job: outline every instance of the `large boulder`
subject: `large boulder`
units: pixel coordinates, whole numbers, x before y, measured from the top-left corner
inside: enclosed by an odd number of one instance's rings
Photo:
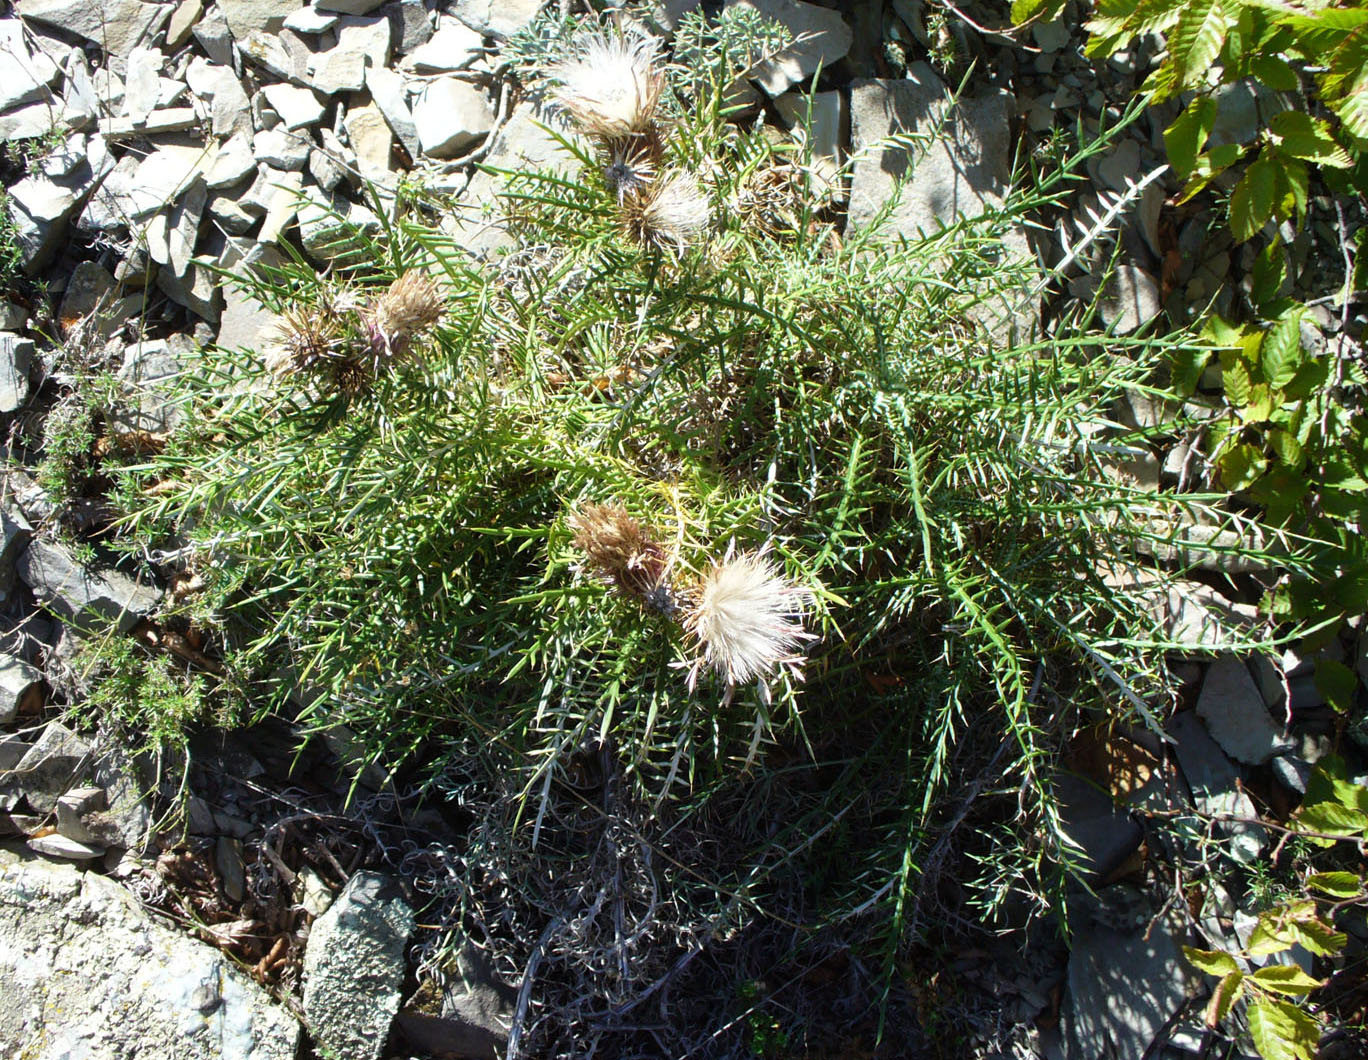
[[[0,848],[0,1052],[29,1060],[54,1060],[79,1056],[87,1060],[122,1060],[127,1057],[174,1057],[181,1060],[294,1060],[300,1029],[292,1015],[216,949],[151,918],[122,886],[110,879],[68,865],[39,862]]]

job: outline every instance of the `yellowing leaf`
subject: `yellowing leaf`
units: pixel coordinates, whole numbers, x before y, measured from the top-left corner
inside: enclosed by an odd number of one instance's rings
[[[1314,1060],[1319,1040],[1319,1026],[1312,1018],[1294,1005],[1280,1001],[1257,1001],[1249,1006],[1248,1018],[1250,1033],[1256,1048],[1265,1060]]]
[[[1218,976],[1224,976],[1230,973],[1240,971],[1240,966],[1231,954],[1221,951],[1210,951],[1184,946],[1183,951],[1185,957],[1194,967],[1207,974]]]
[[[1223,977],[1214,990],[1206,1008],[1205,1020],[1208,1027],[1215,1028],[1228,1014],[1234,1003],[1244,991],[1244,974],[1237,970]]]
[[[1323,982],[1312,977],[1297,965],[1270,965],[1256,971],[1253,975],[1254,983],[1264,989],[1292,996],[1304,995],[1322,986]]]
[[[1350,899],[1358,896],[1363,891],[1363,883],[1356,874],[1346,871],[1327,871],[1313,874],[1306,879],[1307,887],[1339,899]]]

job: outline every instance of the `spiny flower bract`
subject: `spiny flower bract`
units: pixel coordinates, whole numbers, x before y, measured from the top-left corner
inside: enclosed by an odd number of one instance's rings
[[[377,299],[365,317],[372,349],[378,355],[396,357],[406,352],[409,339],[438,322],[445,308],[444,298],[436,281],[421,271],[408,270],[392,283],[389,289]]]
[[[706,193],[697,179],[686,172],[675,172],[656,181],[643,193],[626,198],[623,204],[623,222],[629,234],[645,246],[682,250],[699,240],[711,224],[711,206]]]
[[[670,599],[664,580],[667,565],[665,551],[640,522],[619,505],[588,504],[570,516],[569,526],[575,532],[574,545],[585,553],[590,569],[623,592],[638,596],[647,604],[659,610],[669,610],[657,604],[662,587],[666,588],[664,599]]]

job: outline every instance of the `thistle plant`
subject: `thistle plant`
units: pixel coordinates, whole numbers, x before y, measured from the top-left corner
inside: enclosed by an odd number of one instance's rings
[[[682,52],[581,26],[539,36],[568,118],[591,137],[564,141],[572,172],[509,174],[502,191],[516,247],[492,268],[466,258],[452,238],[411,218],[388,222],[349,275],[324,279],[292,265],[260,281],[257,292],[273,305],[336,305],[338,284],[361,295],[334,316],[304,313],[290,371],[356,357],[369,382],[350,398],[320,386],[311,400],[279,401],[278,387],[242,387],[266,371],[252,352],[210,358],[184,384],[198,407],[177,441],[134,475],[157,484],[135,519],[215,558],[201,567],[221,581],[226,636],[262,701],[320,728],[345,721],[370,760],[455,791],[454,777],[510,793],[490,826],[491,942],[521,968],[533,955],[587,984],[613,979],[613,1001],[538,978],[536,990],[563,990],[566,1008],[546,1005],[527,1051],[581,1056],[590,1040],[617,1055],[690,1051],[630,1038],[638,1009],[696,940],[743,937],[767,923],[823,923],[879,948],[889,977],[935,897],[921,875],[942,836],[945,803],[993,762],[992,791],[966,819],[980,845],[978,877],[963,880],[987,914],[1023,894],[1044,906],[1056,894],[1070,856],[1052,789],[1053,756],[1072,725],[1098,716],[1149,724],[1165,695],[1164,649],[1169,646],[1151,599],[1105,574],[1152,551],[1156,510],[1217,519],[1224,495],[1116,483],[1114,454],[1144,452],[1148,437],[1117,425],[1114,408],[1192,338],[1103,336],[1066,317],[1030,345],[993,341],[966,313],[964,291],[1009,292],[1027,287],[1032,265],[1002,261],[1006,227],[1049,205],[1105,146],[1101,140],[998,210],[921,240],[893,239],[878,220],[832,240],[828,172],[818,177],[805,137],[778,145],[770,131],[727,121],[727,91],[762,51],[743,46],[740,23],[687,15],[675,37]],[[561,909],[546,897],[548,845],[591,809],[630,822],[587,854],[578,832],[565,838],[566,871],[582,882],[554,901],[609,895],[600,906]],[[755,175],[786,166],[783,223],[768,226],[713,206],[755,193]],[[569,932],[614,931],[598,911],[643,909],[640,943],[583,947]],[[594,858],[642,849],[638,893]],[[541,911],[535,929],[498,919],[497,907]],[[317,693],[302,714],[285,705],[297,682]],[[606,780],[585,792],[587,754]],[[415,270],[440,284],[440,296],[405,276]],[[720,815],[730,826],[724,849],[713,836]],[[815,840],[839,820],[842,843]],[[471,867],[462,894],[482,893]]]

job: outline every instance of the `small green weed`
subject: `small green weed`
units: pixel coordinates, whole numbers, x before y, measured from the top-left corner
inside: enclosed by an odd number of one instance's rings
[[[77,666],[92,684],[88,696],[72,708],[74,716],[85,725],[111,729],[121,736],[125,745],[138,753],[185,747],[190,730],[212,718],[204,676],[175,669],[169,660],[151,656],[129,638],[114,636],[89,647],[78,656]]]

